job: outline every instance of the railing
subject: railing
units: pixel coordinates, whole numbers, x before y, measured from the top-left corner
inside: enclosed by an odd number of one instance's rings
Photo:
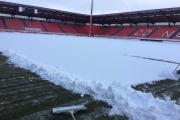
[[[161,41],[161,42],[165,41],[174,42],[180,42],[180,39],[176,39],[160,38],[151,38],[143,37],[145,38],[141,37],[129,37],[117,36],[101,35],[94,35],[94,37],[101,37],[106,38],[121,39],[133,39],[145,41]],[[4,29],[0,29],[0,32],[13,32],[24,33],[28,33],[43,34],[58,35],[65,35],[69,36],[67,35],[78,36],[89,36],[86,34],[79,34],[75,33],[77,34],[70,33],[66,33],[50,32],[45,32],[35,31],[33,27],[33,30],[25,31],[27,30],[16,30]],[[36,28],[39,29],[41,28]]]

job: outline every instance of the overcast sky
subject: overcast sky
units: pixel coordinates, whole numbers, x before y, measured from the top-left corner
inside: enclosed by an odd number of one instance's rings
[[[102,14],[119,12],[123,12],[134,11],[143,10],[156,9],[163,8],[180,7],[180,0],[94,0],[94,10],[93,14]],[[90,14],[91,0],[3,0],[6,1],[11,2],[24,4],[37,6],[55,9],[73,12],[79,13]]]

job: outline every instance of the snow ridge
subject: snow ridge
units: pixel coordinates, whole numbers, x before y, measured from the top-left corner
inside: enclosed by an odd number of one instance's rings
[[[180,120],[180,106],[176,105],[174,101],[167,101],[161,100],[157,98],[154,98],[151,93],[143,93],[139,91],[136,91],[129,86],[129,87],[115,82],[108,87],[107,89],[100,83],[93,82],[89,83],[86,82],[78,78],[58,70],[57,68],[49,67],[50,66],[40,64],[21,55],[15,51],[11,50],[7,50],[3,52],[3,56],[4,55],[8,57],[10,62],[14,63],[17,67],[23,68],[32,72],[34,72],[44,78],[57,85],[60,85],[67,89],[72,91],[76,93],[93,95],[94,99],[101,100],[106,102],[113,107],[110,112],[109,114],[112,115],[125,115],[129,117],[130,119],[139,120]]]

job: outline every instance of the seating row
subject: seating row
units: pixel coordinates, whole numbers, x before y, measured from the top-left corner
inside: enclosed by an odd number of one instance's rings
[[[1,18],[0,19],[0,29],[5,29],[5,27]]]
[[[92,26],[92,35],[102,35],[113,36],[132,37],[140,37],[159,38],[180,39],[180,27],[148,27],[106,27],[96,26]],[[0,18],[0,29],[4,29],[6,28],[14,30],[23,30],[26,28],[24,27],[35,28],[39,28],[44,32],[54,32],[63,33],[84,34],[88,34],[89,32],[89,26],[85,25],[84,26],[72,25],[68,25],[56,23],[44,22],[38,21],[24,20],[20,19],[4,18]]]
[[[165,38],[172,39],[170,38],[176,39],[180,39],[180,27],[152,27],[135,27],[129,28],[131,27],[125,27],[121,29],[120,30],[120,31],[116,33],[116,31],[118,30],[115,27],[114,28],[110,28],[108,31],[104,32],[103,36],[104,35],[110,35],[111,37],[112,33],[115,33],[113,36],[131,37],[141,37],[158,38]]]

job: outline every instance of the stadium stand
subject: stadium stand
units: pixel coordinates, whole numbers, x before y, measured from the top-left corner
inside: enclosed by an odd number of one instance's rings
[[[5,27],[1,18],[0,19],[0,29],[5,29]]]
[[[180,39],[180,27],[179,30],[174,34],[175,35],[170,38],[176,39]]]
[[[0,21],[0,27],[1,31],[10,32],[8,31],[17,32],[13,30],[25,30],[24,32],[36,33],[49,34],[47,33],[54,34],[51,32],[60,33],[71,33],[77,35],[85,34],[91,36],[96,35],[100,37],[103,36],[103,37],[107,36],[116,38],[127,37],[144,37],[142,39],[149,39],[163,38],[167,38],[164,40],[171,39],[180,39],[180,32],[179,21],[180,17],[177,13],[180,11],[180,7],[174,8],[170,8],[150,10],[130,12],[111,14],[93,15],[92,18],[93,24],[91,33],[89,30],[90,26],[89,27],[90,15],[83,14],[70,12],[66,12],[59,10],[27,5],[23,5],[23,9],[26,8],[25,11],[21,11],[20,8],[22,4],[0,1],[0,5],[7,9],[0,9],[1,16]],[[52,20],[61,23],[46,22]],[[113,25],[119,25],[120,23],[123,27],[116,27]],[[158,12],[162,10],[164,12]],[[66,25],[62,23],[67,23]],[[130,25],[131,27],[126,27]]]
[[[77,34],[78,32],[74,29],[72,25],[68,25],[60,24],[60,25],[64,30],[66,33],[72,33]]]
[[[29,28],[28,27],[26,23],[25,23],[23,19],[22,20],[23,24],[24,22],[25,27]]]
[[[107,31],[102,34],[103,35],[108,35],[112,36],[117,30],[122,29],[122,28],[111,27],[111,28],[107,30]]]
[[[139,29],[134,32],[134,33],[129,36],[132,37],[146,37],[154,31],[157,27],[148,27],[150,28],[146,27],[140,27]]]
[[[87,34],[88,35],[89,34],[89,28],[91,27],[86,25],[78,26],[80,29],[83,30],[81,31],[82,32],[82,34]],[[77,27],[77,26],[76,27]],[[82,31],[83,31],[83,32]]]
[[[179,27],[170,27],[172,28],[166,27],[161,27],[157,30],[156,29],[156,33],[155,31],[152,35],[148,36],[151,38],[171,38],[179,29]]]
[[[113,36],[117,33],[121,31],[121,30],[125,28],[122,27],[117,29],[110,35]]]
[[[139,28],[138,27],[134,27],[130,28],[131,27],[126,27],[124,28],[113,36],[119,36],[126,37],[131,34],[135,32],[133,31],[135,31]]]
[[[1,18],[3,22],[5,29],[9,29],[8,28],[4,19],[5,18]]]
[[[42,25],[46,32],[49,32],[42,22],[43,21],[40,21],[41,25]]]
[[[148,37],[158,30],[159,28],[158,26],[156,29],[151,32],[151,33],[146,36],[147,37]]]
[[[74,26],[79,32],[81,34],[89,34],[87,33],[88,31],[87,29],[86,31],[86,26],[82,26],[74,25]],[[88,30],[89,28],[90,27],[87,28]]]
[[[108,27],[104,27],[96,26],[92,26],[92,35],[99,35],[103,33],[108,29],[110,28]]]
[[[46,31],[39,21],[36,21],[24,20],[28,27],[31,28],[40,28],[43,32],[47,32]]]
[[[106,32],[112,28],[110,27],[109,26],[106,30],[99,34],[102,35]]]
[[[23,22],[21,21],[23,20],[18,19],[4,18],[5,21],[8,28],[12,30],[24,30],[25,28],[25,26]]]
[[[61,29],[57,24],[58,23],[54,23],[42,22],[43,24],[49,32],[53,32],[64,33]]]
[[[61,25],[57,23],[57,24],[61,30],[65,33],[66,33],[64,29],[60,26]]]
[[[77,32],[80,34],[81,34],[76,28],[73,24],[72,26],[76,31]]]

